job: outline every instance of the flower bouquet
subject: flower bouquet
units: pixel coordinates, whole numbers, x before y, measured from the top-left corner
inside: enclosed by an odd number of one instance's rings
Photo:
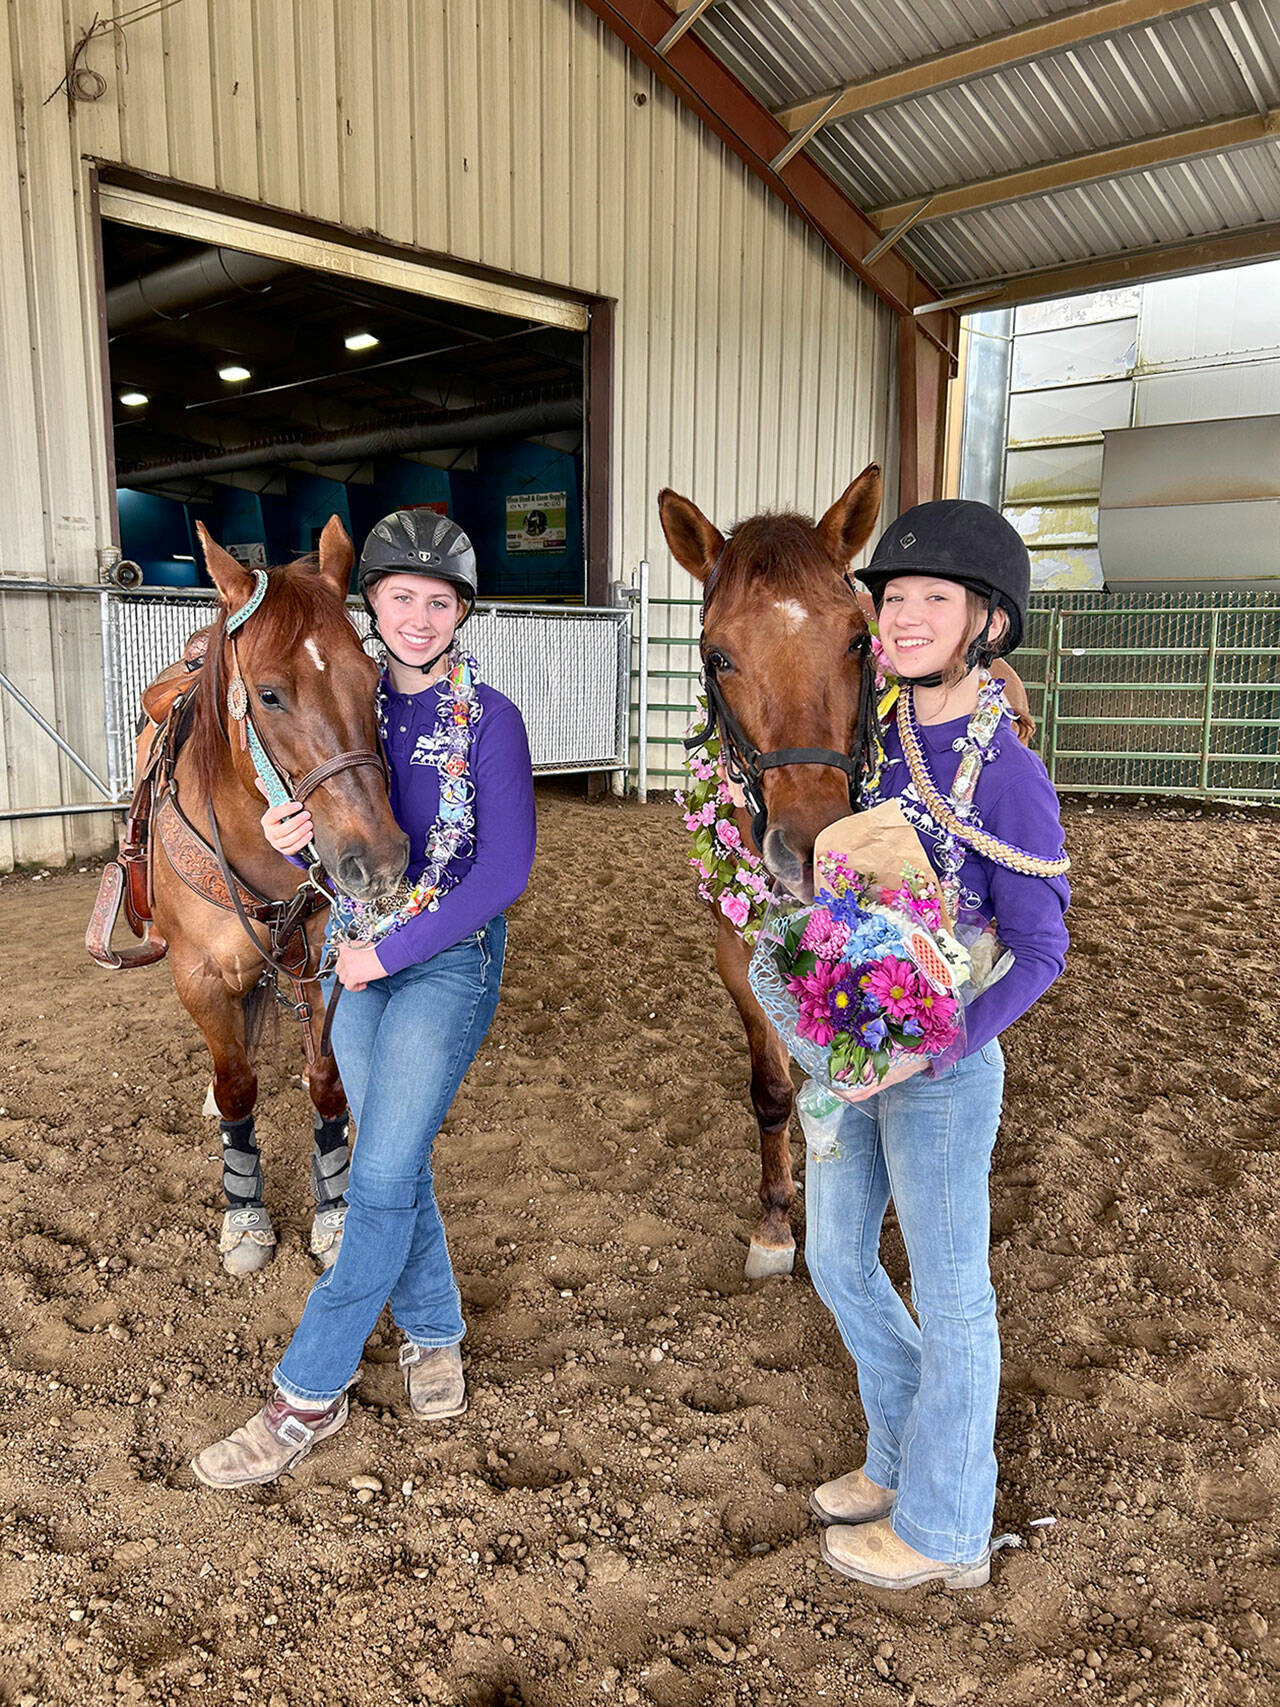
[[[816,897],[811,905],[789,900],[774,902],[761,927],[749,974],[752,989],[796,1061],[818,1085],[837,1091],[878,1082],[907,1057],[957,1056],[964,1047],[964,1000],[973,993],[973,959],[956,932],[924,850],[895,801],[841,821],[822,833],[815,848]]]

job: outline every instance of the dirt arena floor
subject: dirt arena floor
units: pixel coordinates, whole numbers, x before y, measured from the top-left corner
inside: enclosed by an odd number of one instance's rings
[[[314,1277],[306,1252],[310,1120],[287,1035],[265,1060],[259,1122],[281,1250],[265,1274],[237,1283],[218,1266],[216,1128],[201,1116],[207,1061],[161,967],[115,976],[92,968],[81,948],[95,870],[0,882],[0,937],[6,948],[0,1016],[0,1183],[8,1233],[0,1257],[0,1324],[9,1370],[0,1425],[0,1699],[9,1707],[206,1701],[279,1707],[456,1702],[461,1707],[763,1703],[1029,1707],[1069,1699],[1183,1707],[1280,1701],[1277,1547],[1280,1117],[1272,1041],[1280,915],[1275,820],[1174,809],[1068,807],[1077,899],[1068,976],[1006,1039],[1010,1079],[993,1177],[993,1261],[1006,1347],[997,1525],[1024,1543],[996,1558],[990,1587],[968,1594],[867,1592],[820,1565],[809,1487],[858,1463],[860,1414],[847,1355],[805,1275],[748,1285],[741,1274],[757,1181],[741,1031],[712,969],[708,923],[692,896],[672,806],[588,805],[567,788],[541,794],[541,850],[530,893],[513,912],[504,1005],[439,1142],[437,1176],[468,1317],[469,1412],[431,1431],[408,1420],[389,1337],[374,1336],[348,1427],[279,1486],[235,1496],[197,1486],[190,1453],[249,1416]]]

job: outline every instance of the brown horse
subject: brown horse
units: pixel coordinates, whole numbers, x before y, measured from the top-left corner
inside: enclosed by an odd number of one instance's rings
[[[850,770],[833,762],[858,751],[859,716],[868,714],[865,639],[874,610],[868,594],[853,595],[846,575],[852,558],[871,535],[881,502],[880,472],[874,463],[862,472],[816,526],[800,515],[761,515],[735,526],[727,541],[693,503],[668,489],[659,494],[660,522],[675,559],[704,586],[702,662],[712,668],[726,707],[751,745],[774,760],[787,756],[777,750],[807,748],[834,763],[776,764],[761,771],[760,787],[767,813],[758,847],[749,814],[738,809],[737,825],[744,842],[762,855],[769,873],[803,898],[813,895],[812,848],[819,830],[851,810]],[[717,907],[716,967],[742,1018],[751,1055],[751,1099],[758,1124],[762,1163],[761,1214],[752,1236],[745,1271],[749,1279],[791,1272],[795,1256],[790,1211],[794,1196],[788,1133],[793,1096],[787,1053],[747,985],[750,952],[733,924]],[[996,660],[991,673],[1002,678],[1020,739],[1028,745],[1034,732],[1025,686],[1005,660]]]
[[[251,1272],[271,1258],[274,1237],[262,1199],[262,1175],[253,1121],[258,1079],[247,1048],[272,933],[256,916],[243,921],[227,904],[227,886],[179,819],[206,841],[220,839],[228,866],[246,890],[266,902],[286,902],[298,892],[304,874],[267,845],[259,821],[265,805],[243,730],[228,712],[242,703],[289,789],[311,783],[307,801],[321,863],[354,898],[367,899],[395,888],[405,869],[409,844],[392,816],[381,766],[375,707],[376,671],[343,607],[354,553],[351,541],[335,516],[322,533],[317,556],[270,570],[262,602],[231,640],[226,625],[256,593],[257,579],[200,529],[207,567],[223,600],[191,698],[189,732],[174,765],[175,792],[161,794],[153,827],[153,926],[166,941],[177,994],[207,1042],[213,1061],[212,1095],[222,1122],[224,1187],[228,1205],[221,1242],[224,1264],[233,1273]],[[346,1162],[346,1101],[333,1058],[321,1052],[323,1009],[316,980],[327,912],[321,907],[302,920],[284,947],[310,1001],[307,1086],[317,1114],[313,1184],[319,1208],[332,1212],[321,1238],[313,1229],[312,1248],[326,1265],[337,1253]],[[312,774],[345,760],[317,781]]]
[[[726,706],[751,744],[763,755],[804,748],[827,754],[833,762],[782,763],[763,770],[760,787],[767,814],[759,849],[770,872],[798,894],[812,895],[814,839],[822,828],[851,811],[850,775],[834,761],[856,752],[869,663],[866,620],[845,578],[850,564],[873,530],[881,502],[881,473],[874,463],[862,472],[817,524],[795,514],[760,515],[737,525],[726,539],[691,501],[665,489],[658,498],[662,529],[677,561],[704,586],[702,657],[713,669]],[[788,1128],[794,1099],[787,1052],[747,985],[748,950],[734,925],[717,909],[716,967],[742,1018],[751,1055],[751,1100],[759,1128],[762,1165],[761,1215],[752,1235],[745,1271],[749,1279],[792,1271],[795,1247],[789,1216],[794,1195]],[[749,846],[756,846],[749,815],[740,809],[737,828]]]

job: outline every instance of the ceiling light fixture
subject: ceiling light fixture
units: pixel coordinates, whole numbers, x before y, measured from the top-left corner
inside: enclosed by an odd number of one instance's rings
[[[231,364],[218,369],[218,377],[227,383],[238,383],[246,381],[252,377],[251,372],[248,368],[238,364]]]
[[[135,389],[120,393],[119,401],[122,405],[132,408],[145,406],[149,401],[149,395]]]
[[[381,339],[368,332],[359,332],[348,336],[344,340],[346,348],[350,351],[357,352],[372,349],[379,345]]]

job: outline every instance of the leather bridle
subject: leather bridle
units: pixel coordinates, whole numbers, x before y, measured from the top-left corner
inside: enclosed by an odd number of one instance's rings
[[[320,763],[296,782],[275,758],[253,718],[247,688],[238,657],[236,634],[261,605],[269,581],[265,571],[255,570],[257,585],[249,600],[226,621],[224,633],[231,653],[231,672],[226,694],[228,720],[227,741],[232,744],[231,727],[238,728],[241,748],[248,751],[269,804],[277,806],[294,799],[301,804],[324,783],[344,771],[361,766],[375,766],[389,787],[389,770],[382,751],[358,750],[342,752]],[[282,915],[278,926],[272,929],[270,950],[263,948],[237,895],[237,885],[224,852],[211,798],[206,803],[213,847],[240,923],[267,967],[263,975],[273,982],[280,976],[287,976],[295,986],[316,981],[317,977],[301,977],[277,957],[301,918],[314,891],[327,905],[334,889],[345,893],[337,879],[325,869],[313,840],[307,844],[308,874],[289,903],[281,903]],[[327,1052],[328,1025],[320,1052]],[[288,1003],[297,1011],[302,1004]]]
[[[717,559],[703,586],[701,655],[708,714],[704,726],[683,739],[686,752],[704,745],[718,732],[721,756],[728,778],[740,787],[751,819],[751,833],[757,849],[763,854],[768,827],[768,811],[763,788],[764,773],[770,769],[807,763],[841,770],[846,778],[851,813],[859,809],[863,774],[869,768],[874,748],[872,733],[876,714],[875,676],[869,630],[854,643],[862,658],[858,718],[853,755],[816,747],[790,747],[761,752],[749,738],[725,702],[713,653],[708,655],[705,634],[706,615],[722,559]],[[857,599],[846,573],[844,578],[851,596]]]

